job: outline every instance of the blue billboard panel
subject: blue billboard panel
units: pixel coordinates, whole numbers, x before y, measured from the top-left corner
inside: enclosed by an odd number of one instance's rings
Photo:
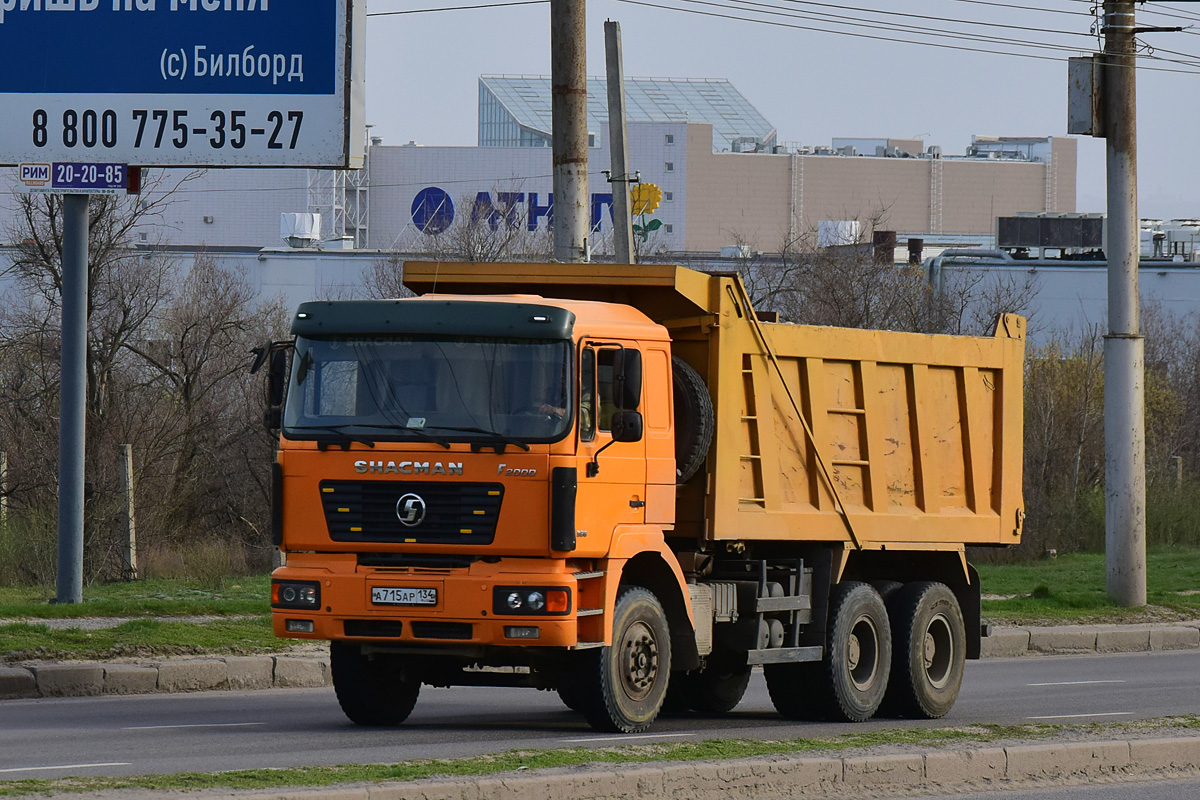
[[[366,0],[0,0],[0,164],[63,162],[129,163],[144,166],[286,166],[333,167],[360,166],[363,146],[362,43]]]

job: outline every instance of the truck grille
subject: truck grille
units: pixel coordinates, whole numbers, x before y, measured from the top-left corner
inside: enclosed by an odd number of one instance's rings
[[[323,481],[320,485],[322,503],[331,540],[345,542],[490,544],[494,537],[503,497],[503,485],[498,483],[458,483],[367,481]]]

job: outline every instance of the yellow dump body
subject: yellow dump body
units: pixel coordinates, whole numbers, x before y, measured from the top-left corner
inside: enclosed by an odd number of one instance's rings
[[[673,353],[693,365],[706,382],[714,405],[715,429],[704,472],[679,489],[674,536],[699,536],[712,540],[776,540],[838,542],[867,550],[959,550],[965,545],[1007,545],[1019,543],[1023,512],[1021,492],[1024,319],[1013,314],[1001,317],[994,337],[959,337],[758,322],[738,277],[664,265],[407,263],[404,282],[416,291],[495,294],[520,293],[631,304],[671,332]]]

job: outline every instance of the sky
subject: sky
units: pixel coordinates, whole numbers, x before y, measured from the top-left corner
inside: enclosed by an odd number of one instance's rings
[[[781,0],[587,0],[588,75],[604,74],[604,20],[620,22],[626,77],[728,78],[777,129],[778,141],[827,146],[834,137],[922,138],[950,155],[963,154],[973,135],[1066,136],[1067,56],[1088,54],[1098,48],[1090,0],[852,0],[840,3]],[[549,3],[495,5],[513,0],[369,0],[367,31],[367,121],[386,144],[473,145],[476,141],[478,78],[481,74],[550,74]],[[1138,77],[1139,215],[1158,218],[1200,217],[1200,102],[1200,4],[1154,2],[1138,5],[1138,26],[1195,26],[1181,32],[1145,33]],[[1104,140],[1078,136],[1077,212],[1105,211]],[[493,7],[458,10],[424,10],[487,4]]]

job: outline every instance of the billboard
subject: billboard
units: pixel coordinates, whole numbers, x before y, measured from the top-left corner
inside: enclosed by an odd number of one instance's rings
[[[97,163],[165,167],[311,167],[354,168],[362,165],[365,134],[363,96],[365,0],[0,0],[0,164]]]

